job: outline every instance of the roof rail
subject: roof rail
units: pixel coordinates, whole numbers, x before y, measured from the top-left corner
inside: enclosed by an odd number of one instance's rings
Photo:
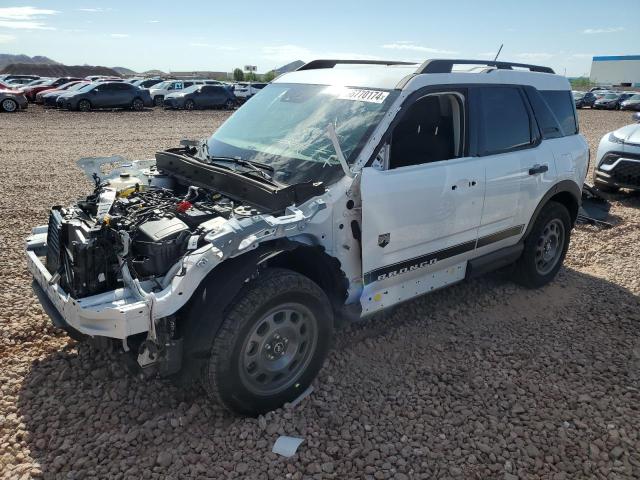
[[[339,64],[362,65],[415,65],[416,62],[389,61],[377,60],[349,60],[327,59],[318,59],[307,63],[298,68],[296,71],[332,68]]]
[[[554,74],[554,70],[549,67],[500,61],[482,60],[450,59],[432,59],[424,62],[417,70],[415,74],[438,73],[451,73],[454,65],[484,65],[497,68],[498,69],[513,70],[514,67],[527,69],[533,72],[549,73]]]

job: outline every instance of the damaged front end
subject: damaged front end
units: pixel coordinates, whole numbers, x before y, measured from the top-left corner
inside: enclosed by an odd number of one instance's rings
[[[85,159],[78,163],[95,183],[94,192],[70,207],[55,206],[50,211],[48,225],[34,228],[27,242],[27,264],[34,278],[34,288],[47,312],[58,326],[64,328],[73,336],[105,337],[120,342],[124,350],[132,353],[140,367],[163,374],[172,374],[179,370],[182,347],[176,321],[181,311],[201,283],[220,262],[246,253],[269,241],[299,235],[313,216],[326,206],[320,197],[325,190],[321,183],[304,183],[286,186],[276,184],[251,165],[236,164],[230,159],[228,167],[208,161],[205,142],[184,142],[183,147],[157,153],[155,160],[138,161],[116,167],[106,177],[102,171],[105,164],[118,163],[119,158]]]

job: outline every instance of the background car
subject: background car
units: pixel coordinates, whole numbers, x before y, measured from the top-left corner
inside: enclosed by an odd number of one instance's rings
[[[574,99],[576,108],[593,107],[593,105],[596,100],[596,95],[592,92],[574,92]]]
[[[80,80],[76,80],[63,84],[56,88],[44,90],[39,92],[35,95],[35,103],[39,104],[43,104],[43,96],[50,93],[59,92],[65,91],[76,84],[84,82]]]
[[[82,88],[77,91],[59,97],[56,103],[59,107],[71,110],[88,111],[93,109],[108,108],[129,108],[139,111],[146,107],[151,107],[153,104],[147,90],[139,88],[127,83],[121,82],[104,82],[102,83],[92,83],[88,88]]]
[[[37,75],[26,75],[12,74],[8,74],[1,77],[2,80],[8,83],[12,80],[19,79],[27,79],[31,81],[40,79],[41,77]]]
[[[134,85],[135,86],[142,88],[148,88],[160,83],[163,80],[160,78],[149,78],[145,79],[136,79],[130,83]]]
[[[241,100],[246,100],[250,98],[257,93],[267,85],[267,83],[254,83],[238,82],[234,87],[234,93],[237,98]]]
[[[0,89],[9,90],[18,90],[19,88],[18,86],[9,84],[10,83],[5,82],[0,80]]]
[[[25,95],[29,101],[34,102],[36,94],[42,91],[56,88],[66,83],[73,81],[82,80],[82,79],[74,77],[60,77],[38,85],[25,87],[24,91]]]
[[[17,111],[20,109],[27,109],[28,102],[24,94],[20,91],[7,89],[0,89],[0,110],[6,112],[12,113]]]
[[[167,80],[154,85],[149,88],[149,92],[154,104],[157,106],[163,106],[164,97],[170,94],[195,85],[217,85],[222,83],[215,80],[191,79],[193,80]]]
[[[621,188],[640,190],[640,123],[635,123],[606,134],[602,138],[598,147],[593,178],[594,185],[602,191],[614,193]],[[635,113],[632,119],[636,122],[640,122],[640,114]]]
[[[598,109],[619,109],[622,95],[620,93],[610,92],[599,98],[593,103],[593,108]]]
[[[631,110],[640,111],[640,93],[636,93],[631,96],[622,102],[621,101],[620,108],[623,110]]]
[[[63,90],[59,89],[48,90],[37,94],[37,97],[42,95],[42,104],[46,107],[57,107],[57,100],[61,95],[68,94],[73,94],[77,91],[90,85],[92,83],[88,81],[80,81],[78,82],[74,82],[74,84],[66,89]]]
[[[219,85],[195,85],[179,92],[171,93],[164,98],[164,108],[170,108],[190,110],[204,108],[223,108],[232,109],[237,104],[237,100],[230,88]]]

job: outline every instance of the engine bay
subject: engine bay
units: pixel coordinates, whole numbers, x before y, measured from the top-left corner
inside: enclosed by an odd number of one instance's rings
[[[47,239],[46,267],[52,275],[59,274],[60,286],[76,299],[123,287],[122,262],[126,263],[133,277],[141,281],[161,277],[182,257],[205,244],[204,236],[231,218],[240,219],[263,213],[256,208],[209,189],[180,183],[170,176],[164,176],[158,182],[159,172],[153,168],[144,179],[125,172],[107,181],[96,181],[95,192],[70,207],[54,206],[50,212]]]

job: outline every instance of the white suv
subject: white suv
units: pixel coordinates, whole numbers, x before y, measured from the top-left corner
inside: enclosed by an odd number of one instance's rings
[[[588,163],[588,144],[580,134],[569,82],[546,67],[489,61],[431,60],[421,65],[396,62],[318,60],[278,78],[237,111],[208,140],[183,142],[181,147],[157,153],[155,160],[137,161],[102,176],[100,163],[114,163],[113,158],[82,161],[82,166],[95,181],[95,192],[72,207],[53,207],[48,224],[34,229],[27,243],[27,260],[39,298],[55,323],[79,339],[88,336],[105,338],[136,361],[142,371],[183,379],[198,378],[212,397],[234,411],[252,415],[276,408],[300,395],[317,375],[330,348],[335,327],[510,263],[516,280],[530,288],[550,283],[563,262],[577,214]]]
[[[171,93],[178,92],[194,85],[221,85],[221,82],[214,80],[168,80],[153,85],[148,89],[155,106],[162,106],[164,101],[164,97]]]

